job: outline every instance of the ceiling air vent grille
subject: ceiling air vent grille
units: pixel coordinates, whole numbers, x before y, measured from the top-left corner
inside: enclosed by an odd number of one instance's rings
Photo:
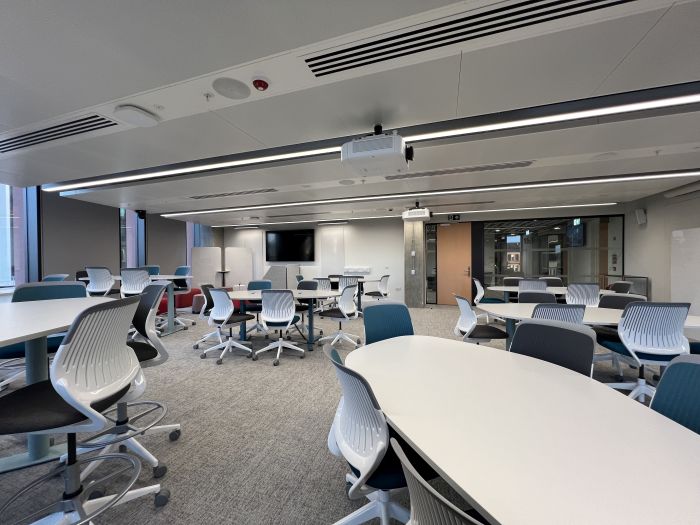
[[[118,125],[117,122],[97,114],[89,114],[76,119],[40,129],[16,135],[0,140],[0,153],[7,153],[70,137],[80,135],[94,131]]]
[[[269,193],[276,192],[279,190],[272,188],[267,188],[265,189],[245,190],[241,191],[210,194],[191,196],[188,198],[198,200],[209,199],[225,197],[236,196],[240,196]]]
[[[517,161],[466,167],[462,167],[439,170],[411,173],[384,176],[387,181],[419,178],[444,175],[451,175],[465,173],[502,170],[518,168],[523,168],[531,166],[536,161],[529,160],[525,161]]]
[[[426,51],[527,27],[637,1],[633,0],[527,0],[492,9],[486,9],[476,13],[441,22],[425,25],[419,28],[400,32],[320,54],[304,59],[308,66],[316,77],[320,77]]]

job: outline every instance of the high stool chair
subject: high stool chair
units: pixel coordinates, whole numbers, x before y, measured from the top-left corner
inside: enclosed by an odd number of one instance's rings
[[[141,469],[139,459],[127,454],[110,454],[93,458],[78,458],[76,433],[101,431],[109,426],[109,422],[101,413],[142,380],[142,372],[135,354],[125,343],[129,327],[138,303],[138,297],[107,302],[88,308],[77,317],[57,352],[50,369],[50,380],[38,382],[15,391],[0,399],[0,434],[66,433],[68,437],[66,461],[56,469],[30,483],[9,499],[0,509],[0,516],[7,517],[19,498],[44,485],[58,475],[63,478],[64,490],[61,500],[33,512],[22,519],[36,519],[44,523],[87,523],[113,506],[150,494],[154,494],[157,507],[167,503],[170,494],[158,484],[130,491],[138,478]],[[80,469],[96,461],[117,464],[121,467],[89,483],[83,484]],[[96,489],[124,474],[128,474],[128,480],[117,494],[91,498]]]

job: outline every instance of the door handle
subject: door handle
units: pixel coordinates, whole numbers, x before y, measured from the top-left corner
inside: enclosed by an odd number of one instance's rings
[[[471,276],[471,268],[469,265],[465,271],[465,273],[467,276]]]

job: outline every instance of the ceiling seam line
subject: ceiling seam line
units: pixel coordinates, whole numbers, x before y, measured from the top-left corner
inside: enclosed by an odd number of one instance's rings
[[[209,113],[217,117],[230,126],[250,138],[264,147],[269,147],[269,145],[265,143],[250,133],[244,130],[233,123],[223,116],[218,114],[216,110],[208,110]]]
[[[463,59],[464,51],[460,51],[460,57],[459,66],[458,79],[456,96],[455,117],[459,117],[459,107],[461,88],[461,79]]]

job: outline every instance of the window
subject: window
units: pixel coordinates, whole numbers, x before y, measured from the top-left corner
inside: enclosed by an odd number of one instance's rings
[[[27,281],[27,232],[25,206],[26,202],[24,189],[0,184],[0,287],[10,287]]]
[[[137,215],[135,211],[124,209],[119,209],[120,219],[120,265],[123,269],[125,267],[132,268],[138,266],[137,257]]]

